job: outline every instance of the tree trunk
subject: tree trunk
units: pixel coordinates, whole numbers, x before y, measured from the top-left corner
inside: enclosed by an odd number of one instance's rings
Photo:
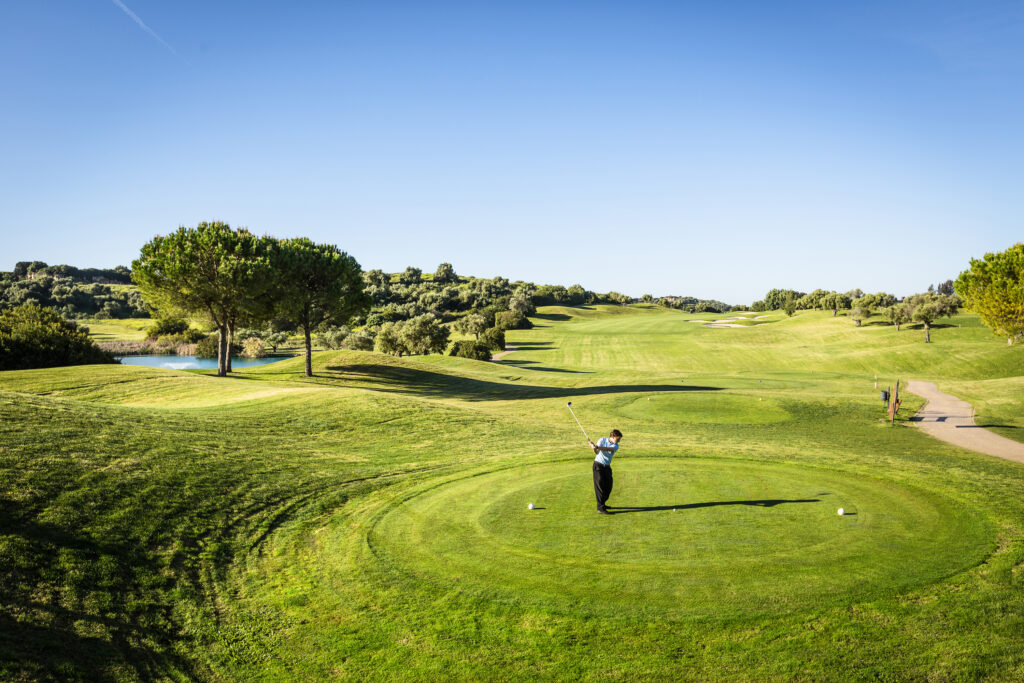
[[[305,376],[312,377],[311,358],[311,335],[308,324],[304,328],[305,348],[306,352],[305,361]]]
[[[925,334],[925,341],[926,343],[930,343],[930,325],[927,323],[924,324]]]
[[[856,326],[859,327],[861,326],[861,320],[855,320]]]
[[[896,331],[899,332],[900,330],[900,326],[902,326],[898,323],[896,323],[895,328],[896,326]]]
[[[234,328],[234,323],[228,323],[227,327],[226,362],[226,372],[232,372],[231,349],[232,349]]]
[[[836,317],[838,312],[838,309],[833,309],[833,317]]]
[[[226,362],[226,355],[225,345],[227,338],[226,328],[223,326],[218,326],[218,370],[217,375],[223,377],[227,375]]]

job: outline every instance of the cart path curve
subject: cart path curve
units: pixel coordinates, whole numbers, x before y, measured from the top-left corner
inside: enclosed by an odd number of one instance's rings
[[[963,448],[1021,463],[1024,463],[1024,444],[1001,436],[976,425],[972,417],[972,408],[968,403],[950,395],[940,392],[934,382],[910,380],[906,386],[907,390],[926,399],[926,404],[912,419],[915,425],[933,437]]]
[[[499,361],[507,355],[518,350],[517,347],[510,345],[506,345],[505,350],[499,353],[492,355],[492,361]]]

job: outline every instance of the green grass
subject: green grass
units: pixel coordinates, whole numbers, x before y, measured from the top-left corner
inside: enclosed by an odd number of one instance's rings
[[[95,342],[122,341],[143,341],[146,337],[145,331],[156,322],[150,318],[126,318],[124,319],[90,319],[82,321],[82,324],[88,328],[90,336]]]
[[[1016,439],[1023,425],[1020,348],[1008,348],[968,314],[944,322],[925,346],[921,330],[854,324],[822,313],[775,316],[741,328],[711,328],[689,321],[715,317],[636,306],[541,310],[533,330],[508,333],[518,349],[499,364],[436,356],[401,359],[356,352],[317,352],[314,379],[302,378],[300,357],[218,379],[210,374],[107,365],[0,374],[0,679],[402,679],[1019,680],[1024,674],[1024,491],[1020,466],[933,441],[905,421],[922,402],[908,394],[897,426],[886,424],[876,388],[900,379],[925,378],[979,406],[979,417]],[[588,450],[564,403],[570,401],[594,438],[617,426],[626,434],[615,464],[614,516],[594,515]]]

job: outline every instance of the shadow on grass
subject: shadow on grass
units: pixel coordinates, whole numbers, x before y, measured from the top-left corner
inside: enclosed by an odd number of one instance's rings
[[[976,428],[982,429],[989,428],[1014,429],[1019,429],[1020,427],[1013,425],[988,423],[984,424],[964,425],[955,425],[956,428],[961,429],[967,428],[971,429]]]
[[[640,512],[674,511],[723,506],[746,506],[770,508],[781,504],[802,503],[813,503],[820,502],[820,499],[768,499],[764,500],[722,501],[644,507],[636,506],[625,506],[621,507],[606,505],[612,514],[620,514]]]
[[[572,397],[635,392],[673,392],[718,391],[719,387],[689,385],[610,385],[583,387],[560,387],[510,384],[452,375],[399,366],[363,363],[344,366],[329,366],[325,369],[336,374],[339,379],[353,380],[366,384],[379,391],[469,400],[503,400],[510,399]]]
[[[110,680],[124,676],[142,680],[184,677],[194,680],[199,674],[190,663],[174,653],[174,643],[181,639],[171,626],[171,605],[154,599],[153,584],[161,569],[155,557],[134,545],[106,539],[101,542],[85,534],[40,521],[15,502],[0,498],[0,535],[6,536],[8,545],[18,548],[16,558],[0,567],[0,678],[7,680]]]
[[[510,343],[509,346],[519,350],[551,350],[557,348],[553,344],[553,342],[547,341],[538,341],[534,342],[522,342]]]
[[[567,373],[576,374],[591,374],[593,372],[576,370],[538,366],[536,361],[522,360],[499,360],[502,365],[512,366],[527,370],[545,372]]]

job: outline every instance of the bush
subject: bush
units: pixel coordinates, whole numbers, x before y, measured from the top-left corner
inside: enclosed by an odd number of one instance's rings
[[[375,338],[373,332],[367,329],[363,329],[352,333],[346,337],[343,343],[343,348],[350,350],[367,351],[373,351]]]
[[[157,319],[152,326],[147,329],[146,336],[149,339],[156,339],[160,337],[184,334],[190,330],[190,325],[188,321],[180,318],[165,318],[163,319]]]
[[[484,344],[489,349],[493,351],[505,351],[505,332],[497,327],[493,327],[484,331],[480,336],[480,343]]]
[[[374,350],[379,353],[401,356],[409,352],[402,334],[403,323],[385,323],[380,329],[375,339]]]
[[[242,341],[242,350],[241,355],[247,358],[263,358],[267,356],[263,340],[258,337],[248,337]]]
[[[78,327],[74,322],[66,320],[54,311],[30,304],[26,304],[0,313],[0,370],[40,368],[99,363],[116,363],[111,355],[99,349],[89,338],[86,330]]]
[[[196,343],[203,339],[206,335],[201,331],[193,328],[189,328],[183,333],[164,335],[159,336],[156,341],[161,345],[170,345],[191,344]]]
[[[440,323],[434,315],[428,313],[414,318],[404,323],[401,334],[407,352],[411,354],[428,354],[433,352],[442,354],[447,346],[450,334],[449,329]]]
[[[449,351],[449,355],[452,356],[477,360],[488,361],[491,359],[491,352],[487,345],[481,342],[470,340],[456,341]]]
[[[214,358],[218,357],[218,335],[210,335],[197,342],[195,356],[202,358]]]
[[[197,357],[210,358],[218,358],[218,334],[213,334],[205,337],[196,343],[196,350],[195,354]],[[230,356],[237,356],[241,351],[241,346],[237,343],[232,343]]]
[[[504,311],[496,314],[494,327],[502,330],[519,329],[530,329],[534,326],[525,315],[518,311]]]
[[[271,353],[276,353],[279,346],[280,346],[288,342],[289,336],[288,332],[283,331],[271,332],[264,337],[264,341],[271,349]]]
[[[319,343],[327,349],[342,349],[347,337],[351,334],[351,330],[346,326],[329,327],[317,334]]]

